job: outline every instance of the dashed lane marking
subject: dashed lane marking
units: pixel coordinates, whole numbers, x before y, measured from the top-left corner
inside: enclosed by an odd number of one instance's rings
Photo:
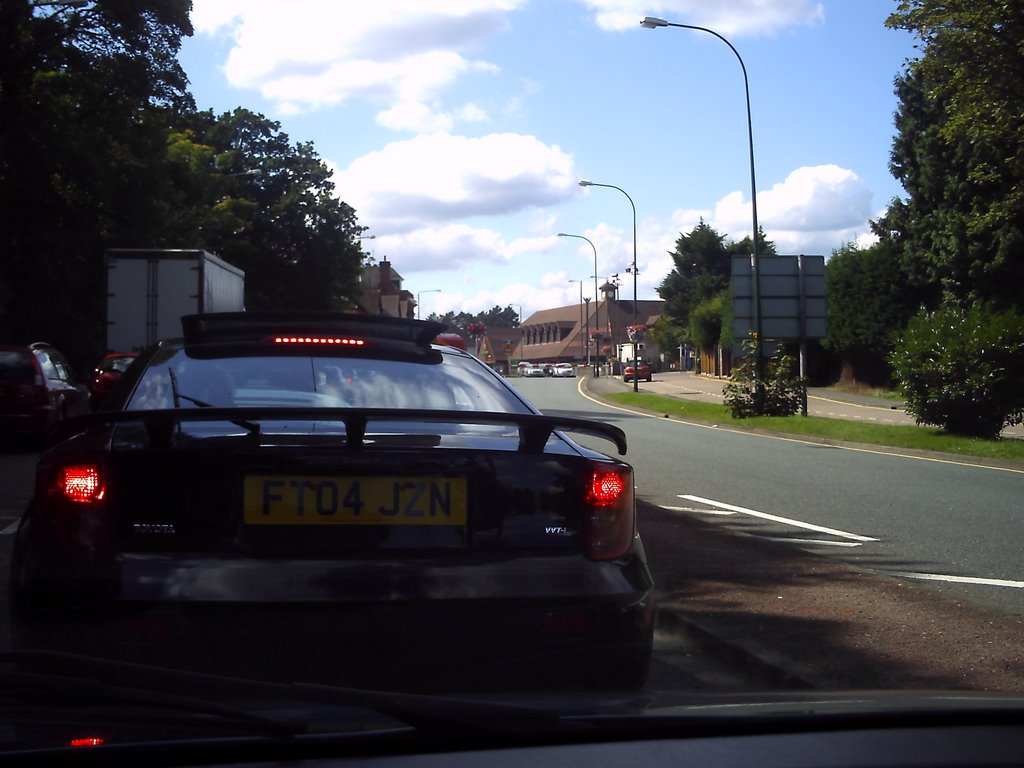
[[[696,496],[679,494],[679,498],[747,515],[804,529],[836,536],[861,542],[869,542],[878,541],[878,539],[822,526],[741,507]]]
[[[901,578],[978,585],[1004,587],[1024,589],[1024,581],[988,578],[910,572],[877,570],[876,572],[883,575]]]
[[[863,542],[851,541],[841,541],[780,537],[768,536],[764,536],[764,538],[779,542],[792,543],[802,545],[821,545],[825,546],[850,548],[862,546]]]
[[[727,516],[736,514],[736,511],[724,510],[716,510],[694,507],[690,507],[670,506],[664,505],[660,508],[670,511],[677,512],[684,512],[705,514]]]

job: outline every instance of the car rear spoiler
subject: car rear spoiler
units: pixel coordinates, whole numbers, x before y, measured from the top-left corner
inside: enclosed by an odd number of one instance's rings
[[[154,445],[169,446],[172,433],[182,422],[229,421],[255,434],[260,432],[260,422],[266,420],[338,421],[345,424],[345,446],[351,450],[362,450],[368,421],[413,422],[486,425],[507,424],[517,426],[519,434],[519,451],[531,453],[540,453],[554,431],[584,433],[611,441],[621,456],[627,454],[626,434],[616,426],[592,420],[560,416],[455,410],[357,408],[339,408],[252,407],[248,408],[197,408],[99,412],[74,418],[61,423],[49,439],[51,445],[98,425],[124,423],[143,423]]]

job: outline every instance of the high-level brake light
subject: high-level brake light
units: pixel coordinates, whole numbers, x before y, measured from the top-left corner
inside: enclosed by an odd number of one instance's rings
[[[275,344],[293,344],[339,346],[365,346],[365,339],[338,337],[308,336],[275,336],[273,340]]]

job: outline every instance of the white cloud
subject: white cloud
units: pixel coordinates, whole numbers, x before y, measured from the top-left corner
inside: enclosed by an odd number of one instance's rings
[[[810,0],[684,0],[583,0],[587,6],[594,10],[596,22],[604,29],[613,30],[636,28],[645,16],[661,17],[671,22],[693,24],[708,27],[726,36],[734,35],[743,37],[770,35],[791,27],[821,23],[824,19],[823,3]]]
[[[489,117],[485,109],[477,104],[472,103],[468,103],[455,110],[457,117],[463,121],[469,123],[483,123],[489,121]]]
[[[444,226],[423,228],[403,233],[376,237],[374,248],[378,261],[385,256],[395,256],[399,271],[404,277],[413,272],[436,270],[449,271],[458,271],[469,265],[480,265],[488,263],[506,263],[510,257],[508,248],[501,234],[493,230],[474,227],[464,224],[451,224]]]
[[[514,134],[490,134],[476,139],[437,133],[390,144],[380,150],[357,159],[346,169],[334,175],[338,195],[355,209],[361,221],[378,232],[394,233],[476,216],[500,215],[561,202],[575,196],[577,184],[571,158],[555,146],[547,146],[534,137]]]
[[[349,98],[366,98],[390,104],[428,104],[470,73],[497,73],[494,64],[469,58],[465,54],[508,25],[507,16],[526,0],[462,0],[440,4],[426,4],[416,0],[375,0],[371,3],[337,2],[333,0],[294,0],[290,3],[231,0],[193,0],[192,20],[198,34],[227,36],[233,43],[223,71],[232,86],[258,90],[282,112],[297,112],[340,103]],[[406,121],[386,118],[391,106],[385,108],[381,124],[406,128]]]
[[[406,130],[419,133],[443,132],[451,129],[453,125],[452,116],[436,110],[420,102],[403,102],[394,105],[390,108],[379,113],[377,119],[379,124],[395,130]]]
[[[832,250],[852,241],[868,245],[875,240],[870,231],[869,220],[880,215],[870,209],[872,193],[853,171],[834,165],[822,165],[799,168],[790,173],[784,181],[758,193],[758,224],[780,254],[818,254],[829,256]],[[739,240],[751,234],[752,215],[749,197],[737,190],[720,199],[711,210],[674,211],[669,227],[659,239],[671,252],[675,247],[675,238],[692,230],[701,218],[729,240]],[[672,268],[671,258],[656,257],[657,263]]]

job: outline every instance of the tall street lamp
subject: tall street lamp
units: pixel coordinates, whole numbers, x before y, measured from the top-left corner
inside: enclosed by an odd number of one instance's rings
[[[372,235],[361,235],[356,237],[357,242],[365,240],[375,240],[377,236],[370,234]],[[371,246],[371,259],[375,258],[374,257],[374,252]],[[359,246],[360,250],[360,253],[362,253],[362,247],[361,242]]]
[[[420,306],[420,299],[421,295],[425,293],[442,292],[442,289],[430,289],[417,292],[416,307],[417,319],[420,319],[421,315]]]
[[[568,283],[578,283],[580,290],[580,300],[579,304],[580,308],[580,332],[583,333],[584,319],[583,312],[584,308],[583,293],[583,280],[578,280],[570,279]],[[585,355],[585,350],[586,339],[581,337],[581,362]]]
[[[586,339],[586,365],[589,370],[591,367],[590,340],[590,332],[589,307],[590,297],[585,297],[584,301],[586,305],[585,321],[586,325],[585,335]]]
[[[632,315],[633,323],[636,324],[637,318],[637,275],[636,266],[637,254],[636,231],[636,212],[635,205],[630,195],[621,188],[617,186],[609,184],[597,183],[586,180],[582,180],[578,182],[581,187],[600,187],[616,189],[624,195],[629,200],[633,214],[633,257],[631,266],[633,277],[633,302]],[[638,382],[635,372],[637,356],[634,344],[633,356],[634,360],[634,392],[638,391]]]
[[[586,180],[582,180],[578,182],[580,187],[602,187],[615,189],[621,192],[630,202],[633,214],[633,255],[631,269],[634,277],[633,284],[633,293],[634,291],[632,316],[635,323],[637,316],[637,285],[636,276],[637,250],[636,227],[636,211],[634,202],[628,193],[618,186],[607,184],[593,182]]]
[[[589,243],[593,251],[594,257],[594,290],[595,312],[595,328],[600,333],[599,312],[599,300],[598,287],[597,264],[597,254],[596,247],[590,239],[582,235],[565,233],[558,233],[557,236],[562,237],[570,237],[584,240]],[[596,378],[598,373],[595,367],[594,374]],[[588,330],[588,346],[589,344],[589,328]],[[588,314],[588,326],[589,324],[589,312]]]
[[[764,377],[762,326],[760,295],[760,273],[758,255],[758,224],[754,153],[749,84],[746,67],[739,53],[729,40],[714,30],[705,27],[669,22],[663,19],[646,16],[641,22],[642,27],[652,29],[660,27],[674,27],[705,32],[714,36],[726,44],[736,57],[741,67],[744,84],[747,116],[752,218],[752,245],[751,264],[753,288],[753,308],[755,319],[756,352],[755,369],[755,388],[758,411],[763,411]]]

